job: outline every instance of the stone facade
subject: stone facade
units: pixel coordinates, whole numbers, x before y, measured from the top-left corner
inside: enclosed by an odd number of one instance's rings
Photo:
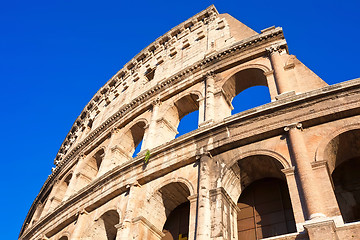
[[[329,86],[289,52],[281,27],[272,27],[257,33],[227,14],[219,14],[213,5],[161,36],[134,57],[97,92],[76,120],[55,158],[55,167],[36,198],[27,216],[19,236],[20,240],[113,239],[121,240],[136,239],[187,239],[192,240],[259,239],[269,237],[273,239],[360,239],[360,177],[358,173],[360,158],[360,78]],[[268,87],[271,99],[269,103],[231,116],[233,98],[247,88],[260,85]],[[198,109],[198,129],[175,139],[178,126],[182,117]],[[135,158],[131,156],[142,140],[141,151]]]

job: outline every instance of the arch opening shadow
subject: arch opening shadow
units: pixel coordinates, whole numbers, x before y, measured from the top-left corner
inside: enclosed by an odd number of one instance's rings
[[[328,161],[329,167],[332,172],[331,176],[334,186],[334,191],[342,217],[345,223],[360,221],[360,147],[360,130],[351,130],[338,135],[328,143],[325,149],[325,156]]]
[[[290,198],[285,177],[281,170],[283,166],[280,162],[272,157],[265,155],[256,155],[242,158],[238,163],[241,178],[240,180],[242,191],[238,200],[238,207],[241,209],[237,216],[238,236],[239,239],[252,239],[256,240],[261,238],[270,237],[296,232],[296,227]]]

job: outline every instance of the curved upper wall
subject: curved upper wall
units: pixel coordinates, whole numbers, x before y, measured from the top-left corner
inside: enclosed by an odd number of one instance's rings
[[[75,122],[61,146],[54,163],[58,165],[66,154],[77,144],[86,138],[93,129],[95,129],[115,113],[120,108],[130,103],[133,99],[152,88],[164,80],[210,55],[215,53],[221,49],[224,49],[244,39],[257,35],[257,33],[228,14],[219,14],[213,5],[175,27],[157,39],[138,54],[132,59],[105,84],[93,97],[85,107]]]

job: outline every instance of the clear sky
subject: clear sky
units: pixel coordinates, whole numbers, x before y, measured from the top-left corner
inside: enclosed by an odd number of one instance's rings
[[[0,177],[4,188],[0,202],[2,216],[0,224],[1,239],[17,239],[21,226],[32,203],[53,167],[53,160],[61,144],[76,118],[86,104],[101,86],[138,52],[169,30],[212,4],[216,6],[220,13],[228,13],[257,31],[273,25],[283,27],[291,55],[295,55],[324,80],[331,84],[360,77],[359,57],[360,53],[359,41],[360,5],[359,0],[327,1],[239,1],[222,0],[216,1],[142,1],[106,1],[81,0],[23,1],[16,0],[8,1],[2,0],[0,10],[0,48],[1,112],[0,123],[2,135],[0,142],[2,173]]]

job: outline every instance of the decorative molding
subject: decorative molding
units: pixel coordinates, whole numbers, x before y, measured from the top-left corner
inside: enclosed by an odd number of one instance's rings
[[[291,124],[290,124],[284,127],[284,131],[287,132],[291,130],[289,129],[296,129],[303,130],[303,126],[302,123],[293,123]]]
[[[295,174],[295,166],[291,167],[289,167],[285,169],[281,169],[281,170],[285,175],[286,176],[291,176]]]
[[[327,171],[328,169],[328,164],[326,160],[320,160],[322,161],[317,161],[311,162],[311,166],[313,170],[322,168],[326,168]]]
[[[161,238],[164,236],[165,236],[165,234],[157,228],[149,221],[144,217],[142,216],[140,216],[133,219],[132,218],[132,223],[139,223],[141,224],[147,228],[158,237]]]
[[[165,125],[163,126],[165,126],[170,130],[177,134],[178,134],[178,132],[176,128],[166,119],[165,118],[161,118],[155,121],[160,124],[161,124],[161,123]]]

